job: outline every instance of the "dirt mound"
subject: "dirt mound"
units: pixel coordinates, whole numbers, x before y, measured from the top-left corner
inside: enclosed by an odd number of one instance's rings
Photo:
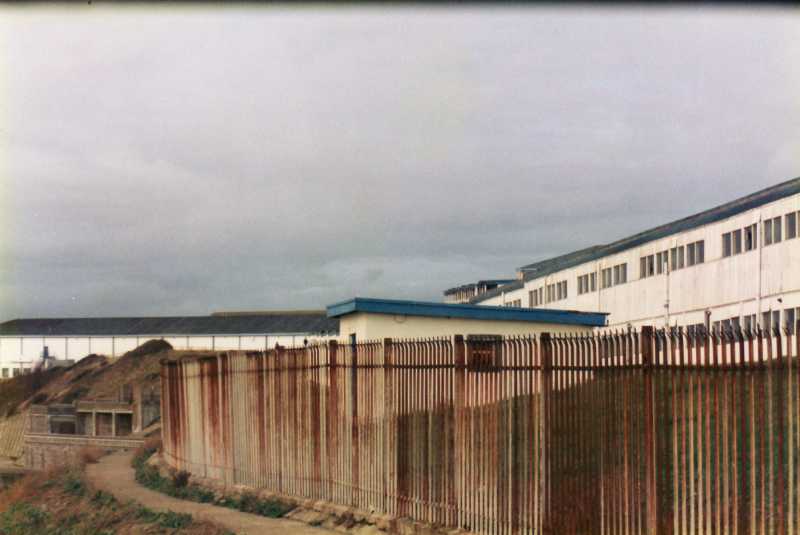
[[[23,410],[32,404],[69,403],[79,398],[88,391],[85,384],[91,381],[96,374],[110,365],[110,359],[97,355],[91,355],[66,368],[57,368],[23,377],[34,377],[40,374],[50,378],[35,388],[28,390],[23,402],[19,403],[19,409]]]
[[[133,350],[126,353],[111,365],[95,373],[83,385],[88,390],[80,397],[84,399],[99,400],[116,399],[122,386],[131,383],[141,384],[145,386],[158,386],[160,374],[160,362],[172,348],[170,344],[162,340],[151,340]]]
[[[80,399],[107,400],[115,400],[124,384],[143,381],[158,384],[160,362],[172,349],[170,344],[161,340],[151,340],[115,359],[93,354],[86,357],[69,367],[36,372],[14,378],[3,383],[0,389],[0,419],[10,416],[35,404],[70,403]]]
[[[0,388],[0,419],[14,415],[25,401],[35,394],[36,392],[64,374],[64,369],[57,368],[45,371],[39,371],[29,374],[16,377],[3,382]]]

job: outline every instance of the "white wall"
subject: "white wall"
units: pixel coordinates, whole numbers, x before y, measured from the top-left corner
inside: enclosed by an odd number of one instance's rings
[[[786,239],[785,217],[783,221],[783,239],[780,243],[764,246],[762,220],[800,211],[800,195],[794,195],[704,226],[647,243],[632,249],[526,282],[524,288],[493,297],[480,303],[486,305],[500,305],[521,298],[524,306],[529,306],[529,291],[564,280],[568,283],[568,299],[541,304],[537,308],[566,309],[609,312],[609,325],[646,324],[662,326],[667,322],[671,325],[686,325],[703,322],[706,309],[711,311],[710,322],[756,314],[759,322],[763,311],[781,309],[783,322],[785,309],[800,307],[800,238]],[[705,245],[705,261],[701,264],[642,279],[639,272],[640,257],[703,240]],[[727,257],[722,257],[722,234],[754,224],[758,225],[758,249]],[[601,290],[601,269],[627,262],[627,283]],[[592,272],[596,273],[598,291],[578,295],[577,277]]]
[[[336,336],[324,337],[303,333],[286,335],[190,335],[163,336],[158,335],[142,336],[110,336],[98,337],[78,336],[62,337],[20,336],[0,336],[0,380],[5,368],[11,376],[11,368],[31,369],[39,359],[44,347],[47,346],[49,354],[55,358],[79,360],[93,353],[108,356],[119,356],[150,340],[162,338],[178,350],[262,350],[274,347],[276,343],[285,346],[301,345],[304,339],[311,341],[337,338]]]

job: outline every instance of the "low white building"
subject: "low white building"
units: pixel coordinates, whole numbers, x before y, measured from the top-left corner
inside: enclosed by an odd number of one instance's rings
[[[480,295],[470,301],[475,304],[607,312],[609,325],[692,326],[702,324],[708,328],[732,326],[793,327],[800,315],[800,178],[796,178],[706,211],[605,245],[595,246],[519,268],[516,281]]]
[[[119,356],[150,340],[163,339],[177,349],[236,350],[263,350],[279,344],[285,346],[301,345],[306,341],[338,336],[338,319],[327,317],[325,311],[281,311],[257,313],[219,313],[208,316],[104,318],[74,318],[18,319],[0,323],[0,380],[28,372],[39,363],[45,347],[50,356],[59,359],[79,360],[91,354]]]

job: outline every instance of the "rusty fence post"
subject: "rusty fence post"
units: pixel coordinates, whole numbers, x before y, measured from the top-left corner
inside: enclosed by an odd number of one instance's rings
[[[335,502],[338,492],[335,482],[339,482],[341,477],[339,473],[337,459],[339,452],[340,445],[338,437],[338,399],[337,362],[338,342],[331,339],[328,343],[328,384],[326,404],[326,438],[328,486],[328,501]]]
[[[643,377],[644,432],[644,436],[646,452],[645,457],[646,499],[647,516],[646,531],[649,535],[656,535],[658,526],[657,517],[657,485],[656,481],[657,473],[655,456],[656,444],[653,381],[653,326],[642,326],[641,343]]]
[[[543,533],[548,534],[553,533],[552,528],[551,494],[552,488],[552,475],[550,470],[551,426],[550,418],[551,414],[552,390],[552,365],[553,347],[550,333],[541,333],[540,338],[541,355],[540,360],[541,384],[540,412],[541,416],[540,426],[541,439],[540,462],[540,502]]]
[[[396,457],[396,453],[389,448],[397,446],[397,434],[395,425],[396,417],[394,385],[394,351],[392,338],[386,337],[383,342],[384,382],[384,434],[386,443],[383,454],[384,471],[383,476],[383,499],[385,503],[384,512],[390,514],[395,512],[398,501],[396,495],[394,482],[395,468],[393,461]],[[395,496],[395,503],[391,504],[389,502],[391,496]]]
[[[451,488],[453,493],[450,498],[452,510],[452,524],[461,527],[461,511],[459,507],[460,500],[463,500],[467,492],[466,483],[464,475],[464,466],[467,461],[465,457],[465,445],[467,440],[466,431],[466,347],[463,335],[455,335],[453,340],[454,372],[454,407],[455,417],[453,450],[451,455],[452,461]]]
[[[351,402],[352,410],[351,421],[352,473],[352,500],[351,505],[357,506],[359,502],[360,482],[360,455],[359,432],[359,421],[358,370],[358,345],[354,339],[351,343],[351,369],[350,373],[351,379]]]

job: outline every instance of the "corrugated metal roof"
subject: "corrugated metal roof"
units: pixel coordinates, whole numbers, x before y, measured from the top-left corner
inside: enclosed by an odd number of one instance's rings
[[[604,326],[607,313],[546,309],[538,309],[472,305],[368,298],[355,298],[328,306],[328,316],[335,317],[358,312],[378,314],[475,319],[495,321],[517,321],[592,326]]]
[[[0,323],[0,336],[48,336],[83,335],[89,336],[132,335],[142,335],[261,334],[274,334],[338,332],[338,320],[326,316],[325,312],[316,312],[219,316],[134,317],[108,318],[63,318],[17,319]]]
[[[537,279],[562,270],[611,255],[678,233],[683,232],[732,217],[738,214],[783,198],[800,193],[800,177],[798,177],[688,217],[650,229],[605,245],[597,245],[520,267],[524,281]],[[521,280],[481,294],[470,300],[471,303],[478,303],[501,294],[525,286]]]

